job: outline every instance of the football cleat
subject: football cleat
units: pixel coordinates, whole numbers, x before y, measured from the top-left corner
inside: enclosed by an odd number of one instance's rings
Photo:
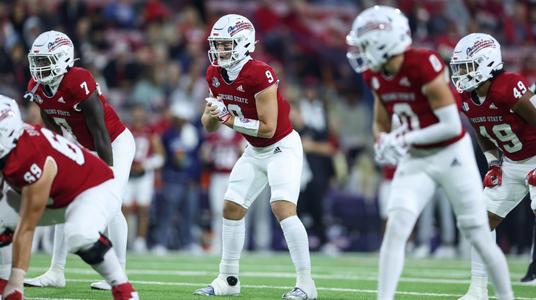
[[[90,288],[96,290],[112,290],[112,288],[106,281],[102,280],[100,281],[94,282],[90,284]]]
[[[529,267],[526,274],[520,281],[524,284],[536,285],[536,263],[532,262],[529,266]]]
[[[219,276],[213,280],[211,284],[206,287],[197,290],[193,292],[194,295],[211,296],[240,296],[240,282],[238,278],[234,276],[229,276],[225,278]]]
[[[296,287],[295,286],[292,290],[284,294],[283,293],[282,299],[289,300],[314,300],[317,298],[309,297],[307,293],[300,288]]]
[[[23,284],[28,287],[47,287],[64,288],[66,285],[65,276],[63,272],[55,271],[50,269],[42,275],[35,278],[25,279]]]
[[[112,291],[113,299],[116,300],[139,300],[139,296],[132,286],[129,282],[112,287]]]

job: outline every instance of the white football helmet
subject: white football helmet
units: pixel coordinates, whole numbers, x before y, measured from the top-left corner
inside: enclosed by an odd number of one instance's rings
[[[454,85],[459,93],[472,91],[484,82],[493,77],[493,72],[501,70],[503,67],[500,45],[497,40],[490,35],[482,33],[472,33],[462,38],[456,45],[451,58],[450,63],[452,74],[451,78]]]
[[[408,20],[400,10],[389,6],[375,6],[365,10],[356,17],[352,25],[352,29],[346,38],[346,42],[351,48],[347,53],[347,57],[351,65],[356,72],[360,73],[370,69],[377,72],[387,61],[392,56],[403,53],[412,43],[411,32]]]
[[[51,84],[61,76],[69,70],[67,69],[74,66],[74,45],[68,36],[63,33],[56,31],[48,31],[41,34],[34,40],[28,56],[30,71],[33,79],[42,84]]]
[[[213,26],[208,39],[210,48],[208,52],[208,56],[210,61],[213,66],[219,66],[224,68],[228,68],[250,55],[255,49],[255,29],[252,23],[246,17],[235,14],[229,14],[220,18]]]
[[[0,158],[2,158],[8,154],[15,146],[17,140],[23,132],[24,128],[24,124],[22,120],[19,108],[17,104],[13,99],[0,95]]]

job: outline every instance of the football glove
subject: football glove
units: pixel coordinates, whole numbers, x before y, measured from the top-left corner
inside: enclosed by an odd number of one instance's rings
[[[227,108],[223,102],[223,101],[213,97],[208,97],[204,99],[212,106],[210,107],[215,107],[217,114],[217,118],[221,121],[219,122],[224,123],[230,118],[230,114]]]
[[[375,154],[375,159],[378,164],[383,165],[396,165],[407,153],[409,146],[403,141],[403,134],[407,128],[405,125],[403,125],[394,130],[389,133],[382,133],[378,139],[374,146]]]
[[[492,188],[496,186],[500,186],[502,183],[502,171],[500,161],[492,161],[489,165],[489,167],[484,179],[483,184],[484,188]]]

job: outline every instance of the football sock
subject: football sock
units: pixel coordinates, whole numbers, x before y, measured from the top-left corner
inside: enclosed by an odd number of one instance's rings
[[[533,227],[532,239],[532,243],[531,252],[532,258],[531,263],[534,264],[536,263],[536,217],[535,220]]]
[[[111,221],[107,226],[108,236],[113,245],[113,248],[116,254],[120,264],[123,270],[125,270],[126,262],[126,257],[128,234],[128,225],[126,220],[122,212],[119,212]]]
[[[58,224],[54,226],[54,240],[52,258],[50,269],[59,272],[63,273],[65,268],[68,252],[67,246],[64,239],[64,224]]]
[[[506,300],[513,299],[513,293],[510,281],[508,268],[505,256],[497,245],[489,232],[487,224],[482,226],[465,228],[462,231],[471,242],[475,249],[477,250],[486,266],[487,273],[491,278],[495,288],[496,297],[500,300]]]
[[[108,251],[104,254],[103,261],[97,264],[91,266],[94,270],[98,272],[111,286],[115,286],[127,282],[128,280],[124,270],[120,264],[115,251]]]
[[[404,263],[405,247],[407,240],[415,224],[417,217],[415,214],[407,210],[394,210],[389,213],[386,230],[380,251],[379,273],[378,284],[378,294],[377,299],[386,300],[394,299],[394,295],[396,290],[397,284],[403,268]]]
[[[244,219],[238,220],[230,220],[223,218],[222,231],[222,255],[219,270],[220,276],[226,277],[230,275],[234,276],[238,276],[239,270],[239,261],[242,249],[243,249],[245,237],[245,223]]]
[[[12,244],[9,245],[4,247],[0,247],[0,279],[3,279],[8,280],[11,272],[12,260]]]
[[[311,272],[311,267],[308,238],[307,233],[303,224],[299,218],[295,215],[282,220],[280,223],[290,254],[290,255],[295,267],[297,275],[296,286],[300,287],[304,284],[308,284],[312,281]]]
[[[483,261],[481,257],[478,253],[474,247],[472,247],[471,252],[471,266],[472,284],[474,280],[481,282],[483,277],[487,282],[487,275],[485,263]],[[490,232],[492,235],[492,239],[495,243],[496,239],[496,231],[494,230]]]

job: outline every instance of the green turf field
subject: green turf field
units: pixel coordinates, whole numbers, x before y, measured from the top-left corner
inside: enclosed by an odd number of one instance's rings
[[[205,299],[191,294],[193,290],[209,283],[217,273],[219,257],[194,257],[181,254],[173,254],[163,257],[130,255],[127,266],[129,278],[139,292],[142,299],[160,300],[169,299]],[[312,257],[314,277],[319,291],[319,299],[375,299],[375,294],[377,271],[377,255],[352,254],[334,258],[316,255]],[[456,299],[466,291],[469,277],[469,262],[461,260],[422,260],[408,259],[398,290],[397,299]],[[233,297],[228,299],[280,299],[281,295],[293,286],[294,282],[293,268],[287,253],[272,255],[244,255],[241,264],[241,275],[242,293],[240,298]],[[75,256],[70,256],[67,268],[67,287],[63,289],[47,289],[26,288],[25,293],[26,299],[111,299],[110,292],[93,291],[89,289],[89,283],[100,277]],[[518,281],[525,271],[526,260],[510,259],[509,263],[516,299],[536,299],[536,286],[522,286]],[[35,276],[45,271],[49,261],[49,255],[34,255],[28,276]]]

